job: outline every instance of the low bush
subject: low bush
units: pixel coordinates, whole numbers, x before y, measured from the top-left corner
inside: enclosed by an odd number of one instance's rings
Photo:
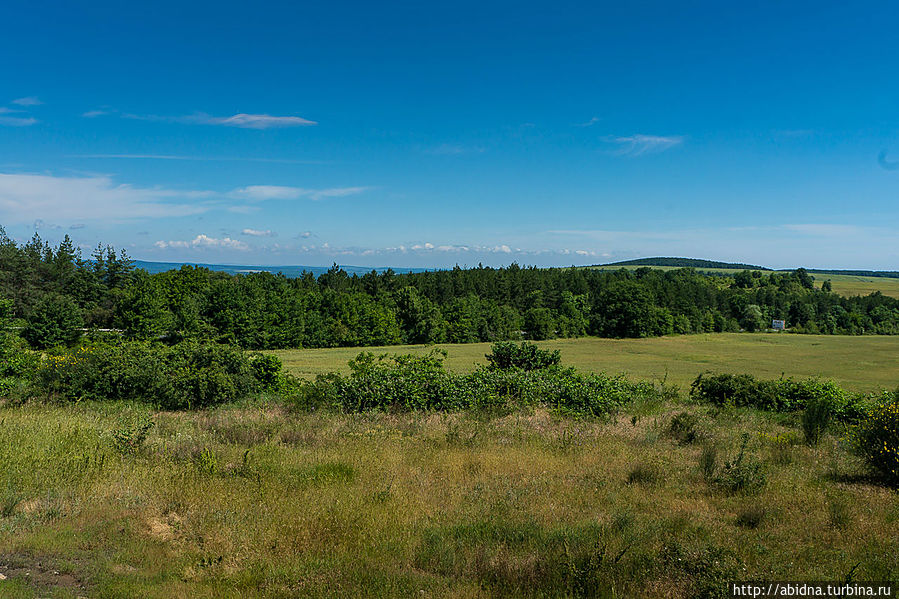
[[[814,378],[798,381],[788,378],[773,380],[759,380],[750,375],[744,374],[737,375],[727,374],[710,375],[700,374],[691,385],[690,396],[696,400],[711,403],[718,406],[733,405],[739,407],[752,407],[764,410],[780,412],[800,411],[813,403],[817,412],[815,418],[827,416],[827,420],[854,421],[864,416],[869,407],[867,397],[847,392],[832,382]]]
[[[493,343],[492,348],[492,353],[485,355],[491,369],[511,369],[516,368],[529,371],[542,369],[560,364],[561,355],[559,350],[542,350],[534,343],[524,342],[518,345],[510,341]]]
[[[881,404],[871,410],[868,416],[857,424],[850,432],[850,439],[855,448],[875,475],[889,485],[899,487],[899,389],[892,393],[885,393]]]
[[[445,353],[436,350],[425,356],[400,355],[391,357],[362,353],[349,362],[351,373],[347,376],[332,373],[320,376],[313,382],[299,383],[292,401],[298,408],[313,409],[320,407],[336,409],[346,412],[357,412],[375,409],[394,411],[427,410],[459,410],[464,409],[502,411],[516,407],[542,405],[559,412],[574,415],[604,415],[635,400],[656,398],[662,393],[649,383],[632,383],[621,377],[611,377],[599,374],[581,374],[571,368],[566,369],[555,366],[537,370],[480,368],[469,374],[457,375],[446,372],[442,364]]]
[[[668,435],[684,445],[691,444],[701,441],[707,435],[702,429],[699,417],[695,414],[688,412],[682,412],[675,415],[670,422],[667,431]]]
[[[749,440],[749,434],[743,433],[740,448],[736,456],[731,460],[726,460],[719,468],[717,450],[712,444],[704,447],[699,459],[700,470],[707,482],[730,494],[742,493],[747,494],[753,494],[758,492],[766,485],[766,476],[761,463],[746,456],[746,451]]]
[[[812,446],[817,445],[822,435],[828,426],[836,411],[836,407],[831,398],[826,397],[814,397],[807,402],[801,418],[801,423],[806,443]]]
[[[30,351],[24,340],[6,331],[11,322],[9,318],[12,311],[12,301],[0,299],[0,398],[9,397],[13,395],[31,379],[37,367],[38,361],[38,354]]]
[[[272,362],[265,356],[249,356],[240,350],[223,345],[186,342],[172,346],[143,342],[121,342],[114,344],[97,344],[68,350],[60,349],[44,357],[37,369],[34,382],[37,390],[53,397],[69,400],[89,399],[132,400],[151,404],[164,409],[200,408],[242,399],[270,387]],[[257,362],[263,363],[263,368],[253,367]]]

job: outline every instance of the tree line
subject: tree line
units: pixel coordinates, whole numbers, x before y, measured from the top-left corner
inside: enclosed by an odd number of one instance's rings
[[[54,248],[36,234],[28,243],[18,244],[0,228],[0,299],[7,299],[5,317],[34,348],[73,342],[86,330],[114,329],[128,339],[198,340],[228,343],[250,349],[261,349],[490,341],[584,336],[639,337],[708,332],[757,331],[769,327],[772,319],[784,320],[793,332],[836,334],[899,334],[899,300],[876,293],[862,297],[841,297],[830,290],[827,280],[820,289],[805,269],[788,272],[738,271],[735,276],[709,276],[688,268],[664,272],[649,268],[612,271],[586,268],[478,267],[400,274],[390,270],[350,276],[337,265],[318,277],[306,272],[296,279],[265,272],[232,275],[190,265],[154,275],[134,267],[126,254],[100,244],[86,259],[68,237]]]

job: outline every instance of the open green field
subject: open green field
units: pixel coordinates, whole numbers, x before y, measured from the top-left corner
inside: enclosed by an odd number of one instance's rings
[[[899,298],[899,278],[878,277],[812,273],[817,287],[820,287],[824,280],[831,280],[833,291],[846,297],[858,295],[866,295],[878,291],[887,296]],[[713,268],[698,268],[698,272],[707,272],[730,275],[740,272],[740,269]],[[616,270],[623,268],[630,270],[636,270],[647,266],[629,265],[624,266],[592,267],[602,270]],[[682,267],[664,266],[648,266],[651,268],[665,271],[676,270]],[[777,271],[761,271],[766,273]]]
[[[896,580],[899,576],[899,494],[860,477],[861,467],[832,433],[815,448],[803,444],[794,419],[747,410],[731,411],[677,404],[633,406],[610,420],[571,420],[536,409],[494,418],[475,414],[293,414],[274,404],[259,403],[197,412],[152,412],[141,406],[86,403],[62,406],[0,406],[0,588],[4,599],[148,598],[435,597],[721,597],[729,580]],[[702,475],[701,462],[717,471],[736,456],[745,433],[745,462],[759,465],[761,474],[752,474],[753,488],[738,491]],[[680,443],[669,434],[673,415],[686,410],[694,415],[705,446],[718,448],[711,455],[698,444]],[[155,422],[145,441],[130,452],[115,448],[140,416]]]
[[[883,295],[899,298],[899,279],[893,278],[856,276],[850,275],[826,275],[816,274],[815,277],[818,288],[824,280],[831,279],[833,291],[843,296],[868,295],[879,290]]]
[[[875,391],[882,388],[893,389],[899,384],[899,337],[723,333],[622,340],[595,338],[565,339],[540,342],[541,347],[562,350],[562,363],[588,372],[625,373],[632,379],[666,379],[686,390],[697,375],[705,371],[732,373],[750,373],[762,378],[776,378],[782,375],[798,377],[820,376],[834,380],[846,388],[861,391]],[[282,360],[287,371],[302,377],[310,377],[332,371],[348,372],[347,362],[363,350],[359,348],[336,348],[274,351]],[[446,366],[450,371],[463,372],[473,370],[477,364],[487,364],[484,355],[490,351],[490,343],[441,345],[447,352]],[[433,346],[391,346],[364,349],[375,353],[426,353]]]

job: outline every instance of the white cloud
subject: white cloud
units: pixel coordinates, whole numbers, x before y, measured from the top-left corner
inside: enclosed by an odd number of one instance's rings
[[[663,136],[636,134],[629,136],[608,136],[602,139],[607,142],[615,144],[619,147],[614,153],[618,155],[627,156],[637,156],[664,151],[682,143],[684,139],[682,136]]]
[[[44,104],[37,97],[33,96],[24,97],[13,100],[12,103],[17,105],[24,106],[35,106]]]
[[[92,110],[83,113],[81,117],[90,118],[94,118],[106,115],[111,113],[106,110]]]
[[[224,126],[253,129],[266,129],[317,125],[317,122],[295,116],[277,116],[265,114],[254,114],[240,113],[225,117],[218,117],[202,113],[198,113],[193,115],[169,117],[170,116],[123,114],[124,118],[149,121],[172,122],[180,123]]]
[[[316,201],[329,198],[350,196],[361,193],[369,189],[368,187],[352,187],[317,189],[312,189],[286,186],[264,185],[253,185],[237,189],[231,192],[232,197],[254,201],[275,200],[288,200],[306,198]]]
[[[173,248],[177,249],[198,248],[227,249],[246,251],[250,249],[247,243],[227,237],[221,238],[210,237],[204,234],[200,234],[190,241],[177,240],[173,241],[158,241],[153,245],[160,249],[166,249]]]
[[[330,164],[330,161],[284,159],[252,157],[222,156],[201,156],[154,154],[75,154],[67,157],[86,159],[126,159],[149,160],[180,161],[236,162],[252,162],[286,164],[307,164],[311,165]]]
[[[575,126],[582,127],[590,127],[594,125],[599,122],[600,122],[601,118],[595,116],[585,122],[575,124]]]
[[[209,197],[212,193],[199,191],[180,191],[161,188],[140,188],[125,184],[119,184],[105,176],[77,177],[60,177],[48,175],[0,173],[0,221],[25,223],[48,217],[58,220],[115,220],[151,217],[171,217],[192,215],[206,211],[208,206],[198,204],[195,200]]]
[[[425,150],[426,154],[449,156],[478,153],[483,153],[485,149],[478,147],[472,147],[456,144],[445,143]]]
[[[263,237],[273,237],[277,235],[276,233],[271,230],[259,230],[246,228],[243,229],[241,234],[246,236]]]
[[[249,114],[242,113],[227,117],[208,117],[200,122],[207,124],[228,126],[245,128],[260,129],[316,125],[316,122],[299,117],[293,116],[274,116],[266,114]]]
[[[32,117],[22,117],[0,116],[0,125],[17,127],[21,127],[33,125],[39,122],[38,120]]]
[[[781,226],[788,230],[807,235],[829,237],[858,235],[864,232],[864,228],[853,225],[831,224],[786,224]]]

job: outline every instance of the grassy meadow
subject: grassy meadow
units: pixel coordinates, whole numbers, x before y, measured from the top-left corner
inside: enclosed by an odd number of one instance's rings
[[[586,372],[626,373],[631,379],[664,379],[686,390],[697,375],[705,371],[752,374],[760,378],[777,378],[783,374],[797,378],[819,376],[831,379],[848,389],[867,392],[883,388],[894,389],[899,382],[899,337],[883,336],[859,336],[723,333],[620,340],[599,338],[561,339],[538,343],[542,348],[561,349],[563,363]],[[363,350],[359,348],[334,348],[272,351],[282,359],[286,371],[302,377],[310,377],[332,371],[348,372],[347,361]],[[450,371],[467,372],[486,362],[484,356],[491,351],[488,343],[440,345],[449,352],[445,364]],[[428,353],[433,345],[364,348],[375,353]]]
[[[747,372],[760,377],[823,375],[855,391],[896,387],[897,338],[726,334],[636,340],[576,339],[541,343],[562,350],[562,362],[586,371],[626,372],[633,378],[664,378],[681,386],[680,396],[650,395],[604,417],[566,417],[537,406],[486,412],[362,412],[301,411],[272,396],[193,411],[165,411],[129,402],[0,402],[0,598],[29,599],[380,597],[558,597],[675,598],[724,597],[728,580],[899,580],[899,493],[873,480],[848,445],[846,426],[835,422],[816,445],[806,444],[798,413],[779,414],[692,402],[685,388],[700,370]],[[289,370],[304,376],[342,368],[359,348],[279,352]],[[450,370],[465,371],[484,361],[487,345],[448,346]],[[375,348],[379,352],[426,352],[422,347]]]
[[[893,278],[873,277],[846,275],[824,275],[816,274],[816,288],[826,279],[830,279],[832,283],[832,288],[834,292],[844,296],[867,295],[879,291],[884,295],[899,299],[899,279]]]
[[[899,278],[893,278],[834,274],[811,273],[815,280],[815,286],[820,288],[823,281],[830,280],[832,284],[832,290],[836,293],[846,297],[859,295],[863,296],[878,291],[889,297],[899,298]],[[741,269],[714,268],[701,268],[697,271],[727,275],[733,275]],[[633,270],[647,266],[626,265],[625,266],[603,267],[590,267],[602,270],[616,270],[622,268]],[[682,267],[664,266],[650,266],[650,268],[666,271],[676,270]]]
[[[13,598],[400,597],[602,596],[617,597],[715,597],[727,580],[841,580],[851,573],[855,580],[899,579],[899,494],[868,482],[836,433],[826,436],[816,448],[804,445],[791,417],[690,405],[637,405],[607,420],[562,419],[540,409],[493,417],[475,414],[296,414],[263,402],[199,412],[149,412],[145,407],[121,404],[33,405],[0,408],[0,569],[0,596]],[[716,482],[708,474],[736,457],[744,438],[746,463],[758,464],[757,479],[741,490]],[[127,438],[147,418],[154,422],[145,440],[126,452],[115,439]],[[691,429],[702,444],[671,427],[675,415],[692,413]]]

